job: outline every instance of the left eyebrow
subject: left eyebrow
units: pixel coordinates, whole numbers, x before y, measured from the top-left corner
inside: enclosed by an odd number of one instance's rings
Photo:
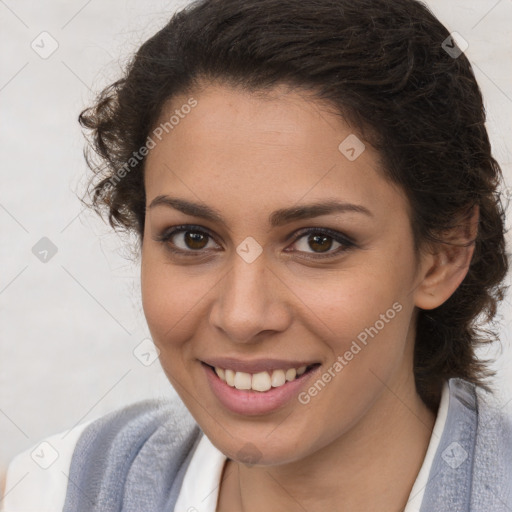
[[[326,201],[277,210],[269,216],[269,224],[273,227],[281,226],[294,221],[336,213],[343,213],[352,212],[364,214],[373,218],[373,214],[364,206],[350,203],[342,202],[335,200]]]
[[[270,214],[268,222],[271,227],[276,227],[285,225],[294,221],[311,218],[336,213],[344,213],[351,212],[360,213],[372,217],[374,216],[365,206],[334,200],[325,201],[305,205],[301,205],[277,210]],[[180,211],[184,214],[220,223],[226,226],[226,222],[222,217],[219,211],[204,204],[191,202],[187,200],[172,197],[165,195],[160,195],[152,200],[149,209],[153,208],[159,205],[165,205]]]

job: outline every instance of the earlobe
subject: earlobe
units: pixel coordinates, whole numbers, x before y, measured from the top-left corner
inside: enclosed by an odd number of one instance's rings
[[[443,237],[443,243],[438,243],[432,251],[424,255],[420,266],[422,279],[414,294],[414,302],[417,307],[426,310],[433,309],[442,305],[455,292],[466,276],[474,253],[476,236],[478,231],[479,209],[476,205],[471,211],[459,224]]]

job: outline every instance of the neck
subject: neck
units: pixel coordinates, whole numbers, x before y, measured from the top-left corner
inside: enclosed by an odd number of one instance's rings
[[[408,382],[392,388],[386,387],[378,400],[360,422],[334,441],[306,458],[292,463],[277,466],[251,467],[229,460],[225,465],[219,498],[218,512],[236,510],[242,512],[254,512],[262,510],[277,510],[318,512],[328,510],[340,512],[396,511],[404,508],[425,456],[435,421],[435,415],[422,401],[416,391],[413,383]]]

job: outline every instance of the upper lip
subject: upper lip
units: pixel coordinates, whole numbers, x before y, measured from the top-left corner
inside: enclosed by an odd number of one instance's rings
[[[269,372],[273,370],[280,369],[286,370],[292,368],[298,368],[302,366],[309,366],[317,363],[314,361],[294,360],[274,359],[266,358],[262,359],[242,360],[230,357],[222,357],[220,358],[211,358],[201,360],[208,365],[224,369],[229,369],[236,371],[250,373],[257,373],[265,371]]]

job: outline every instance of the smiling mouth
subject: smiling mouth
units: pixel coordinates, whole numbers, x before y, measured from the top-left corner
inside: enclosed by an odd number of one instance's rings
[[[280,388],[288,383],[299,379],[308,374],[321,364],[316,363],[305,366],[301,366],[297,368],[277,369],[270,371],[263,371],[255,373],[244,372],[212,366],[203,362],[201,363],[211,369],[217,376],[222,381],[231,387],[241,391],[263,393],[275,388]]]

